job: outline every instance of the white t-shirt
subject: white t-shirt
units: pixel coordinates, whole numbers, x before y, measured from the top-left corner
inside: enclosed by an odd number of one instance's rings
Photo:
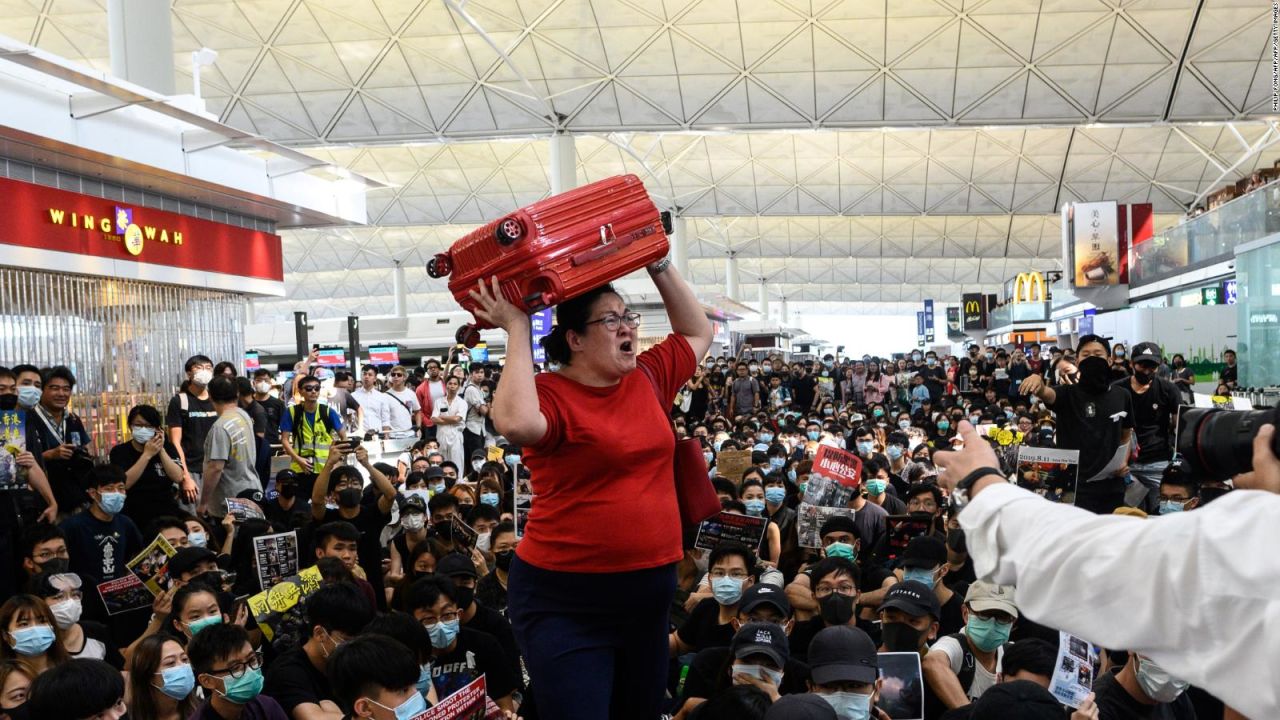
[[[384,426],[390,427],[392,418],[390,405],[395,401],[376,390],[370,391],[358,386],[351,394],[360,404],[363,411],[363,426],[362,431],[381,433]]]
[[[952,671],[959,676],[965,654],[958,641],[951,637],[943,637],[930,647],[929,652],[941,652],[947,655]],[[979,698],[985,691],[994,686],[996,679],[995,674],[987,670],[975,656],[973,681],[967,693],[968,697],[972,700]],[[1003,653],[1003,646],[996,650],[996,672],[1000,672]],[[959,632],[964,635],[964,628]]]
[[[391,431],[402,431],[412,429],[413,425],[411,411],[417,412],[421,409],[415,392],[407,387],[399,391],[389,388],[384,392],[390,396],[387,401],[391,416]]]

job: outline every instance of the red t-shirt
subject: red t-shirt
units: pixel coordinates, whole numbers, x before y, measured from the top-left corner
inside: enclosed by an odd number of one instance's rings
[[[620,572],[658,567],[682,558],[681,524],[675,492],[673,460],[675,441],[666,415],[646,374],[638,368],[612,387],[587,387],[556,373],[539,374],[535,379],[541,412],[547,423],[547,432],[537,444],[524,448],[523,458],[535,496],[518,554],[522,560],[545,570],[587,573]],[[696,359],[685,337],[674,333],[637,357],[638,364],[648,368],[665,397],[674,397],[680,386],[693,374]]]

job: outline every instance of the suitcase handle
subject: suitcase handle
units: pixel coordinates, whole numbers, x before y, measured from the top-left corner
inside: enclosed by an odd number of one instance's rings
[[[655,229],[650,225],[632,232],[620,239],[614,234],[612,224],[607,224],[600,227],[601,242],[599,246],[571,256],[570,260],[572,266],[576,267],[587,264],[614,253],[632,244],[639,239],[655,233]]]

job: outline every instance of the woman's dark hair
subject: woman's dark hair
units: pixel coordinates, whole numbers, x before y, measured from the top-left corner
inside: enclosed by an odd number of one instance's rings
[[[215,376],[221,376],[225,374],[227,370],[231,370],[231,377],[238,377],[237,367],[232,363],[227,361],[222,361],[216,364],[213,371]]]
[[[129,717],[138,720],[154,720],[161,716],[155,701],[154,693],[158,691],[154,684],[156,674],[160,672],[164,644],[171,641],[183,645],[177,638],[162,632],[158,634],[145,637],[134,649],[128,665],[129,677]],[[196,696],[194,692],[178,702],[178,717],[189,717],[197,708]]]
[[[0,635],[7,634],[15,617],[27,615],[34,623],[48,625],[55,635],[54,641],[43,654],[50,665],[64,664],[70,657],[63,645],[63,634],[45,600],[39,596],[28,594],[19,594],[11,597],[0,607]],[[23,660],[23,657],[16,652],[7,641],[0,640],[0,659]],[[37,713],[30,717],[41,717]]]
[[[541,346],[545,349],[548,360],[566,366],[571,365],[571,352],[567,338],[567,332],[585,333],[592,309],[597,300],[607,294],[619,295],[611,284],[605,284],[577,297],[563,302],[556,306],[556,324],[550,333],[541,340]]]
[[[150,426],[157,428],[162,427],[162,423],[160,415],[156,408],[150,405],[143,404],[132,407],[127,416],[127,423],[132,424],[135,419],[139,417]]]
[[[74,659],[58,665],[37,676],[30,688],[27,703],[28,717],[55,720],[66,718],[85,718],[94,716],[112,708],[124,698],[125,683],[121,673],[102,660]]]
[[[202,579],[202,575],[178,589],[171,601],[171,610],[162,630],[171,634],[182,642],[185,636],[180,629],[181,622],[180,618],[191,596],[201,593],[207,593],[211,595],[217,600],[219,595],[219,588],[213,587]]]

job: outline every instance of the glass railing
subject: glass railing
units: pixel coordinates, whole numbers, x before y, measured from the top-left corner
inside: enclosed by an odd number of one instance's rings
[[[1157,281],[1189,269],[1231,257],[1234,247],[1280,231],[1280,181],[1275,181],[1156,235],[1151,239],[1134,247],[1129,283],[1134,286]]]
[[[1022,322],[1044,322],[1049,320],[1051,309],[1049,302],[1037,303],[1025,302],[1021,303],[1009,303],[994,309],[989,315],[989,327],[995,329]]]

